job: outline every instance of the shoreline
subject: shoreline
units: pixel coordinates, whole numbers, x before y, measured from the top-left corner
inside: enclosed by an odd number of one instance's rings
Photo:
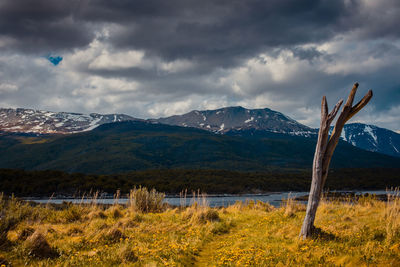
[[[301,193],[308,196],[309,191],[271,191],[273,192],[253,193],[229,194],[224,193],[218,194],[209,194],[205,193],[195,194],[187,194],[185,198],[183,195],[177,194],[165,194],[165,198],[167,199],[184,198],[189,199],[206,197],[207,198],[212,198],[247,197],[259,197],[275,195],[284,194],[297,194]],[[117,198],[115,198],[115,194],[108,194],[108,193],[95,198],[93,196],[84,194],[80,196],[59,194],[54,196],[27,196],[21,197],[17,196],[17,198],[28,201],[31,200],[60,200],[64,199],[69,200],[90,200],[95,199],[99,200],[104,199],[104,200],[117,199],[129,199],[128,194],[122,194],[123,198],[121,195]],[[324,193],[329,195],[333,194],[348,195],[354,194],[357,195],[368,194],[372,194],[387,195],[388,193],[392,194],[396,192],[396,190],[370,190],[357,189],[353,190],[333,190]]]

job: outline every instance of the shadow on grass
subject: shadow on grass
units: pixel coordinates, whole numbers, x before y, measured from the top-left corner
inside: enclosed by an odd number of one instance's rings
[[[340,240],[340,238],[333,234],[325,231],[320,228],[316,227],[314,227],[313,231],[312,238],[317,239],[323,240],[327,241]]]

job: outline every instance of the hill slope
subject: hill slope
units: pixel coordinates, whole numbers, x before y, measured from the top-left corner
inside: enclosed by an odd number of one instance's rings
[[[282,138],[278,136],[269,138],[268,137],[250,138],[222,135],[218,135],[205,131],[197,129],[134,121],[129,121],[102,125],[92,131],[64,136],[52,136],[34,137],[14,135],[3,133],[0,137],[0,168],[42,169],[55,169],[70,172],[101,173],[113,173],[137,170],[174,168],[195,169],[223,169],[249,171],[261,171],[286,168],[307,168],[311,167],[315,144],[315,139],[294,136]],[[332,167],[395,167],[400,165],[400,159],[362,150],[341,141],[332,161]]]

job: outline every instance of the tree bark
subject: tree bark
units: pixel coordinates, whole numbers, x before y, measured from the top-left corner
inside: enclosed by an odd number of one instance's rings
[[[306,212],[306,214],[300,233],[300,238],[305,239],[312,236],[315,228],[314,223],[316,213],[321,197],[322,192],[327,178],[330,162],[334,151],[339,141],[344,124],[367,104],[373,95],[371,90],[365,95],[363,99],[354,106],[352,106],[356,92],[358,87],[358,83],[355,83],[339,116],[334,128],[329,138],[329,132],[330,126],[337,114],[339,109],[343,102],[343,99],[338,102],[330,113],[328,113],[328,107],[325,95],[322,99],[321,108],[321,119],[317,142],[314,156],[312,174],[312,179]]]

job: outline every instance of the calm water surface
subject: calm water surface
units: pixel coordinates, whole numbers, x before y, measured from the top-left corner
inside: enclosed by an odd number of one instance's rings
[[[195,199],[188,197],[185,199],[178,197],[166,197],[164,201],[169,204],[177,206],[182,205],[191,205],[195,201],[199,202],[202,205],[204,200],[211,207],[219,207],[228,206],[238,201],[244,202],[249,200],[268,202],[275,207],[279,207],[284,199],[286,199],[290,196],[291,198],[301,196],[307,195],[309,192],[281,192],[277,193],[272,193],[259,195],[255,194],[249,195],[228,195],[208,196],[204,199]],[[93,200],[89,198],[56,198],[48,199],[50,198],[40,199],[26,198],[25,199],[40,203],[48,203],[61,204],[62,202],[83,203],[91,203]],[[117,200],[110,198],[100,198],[95,201],[99,204],[112,204],[116,203],[123,204],[127,203],[128,199],[126,198],[121,198]],[[373,194],[385,194],[388,192],[384,190],[379,190],[377,191],[335,191],[338,192],[353,192],[357,194],[362,194],[366,193]]]

